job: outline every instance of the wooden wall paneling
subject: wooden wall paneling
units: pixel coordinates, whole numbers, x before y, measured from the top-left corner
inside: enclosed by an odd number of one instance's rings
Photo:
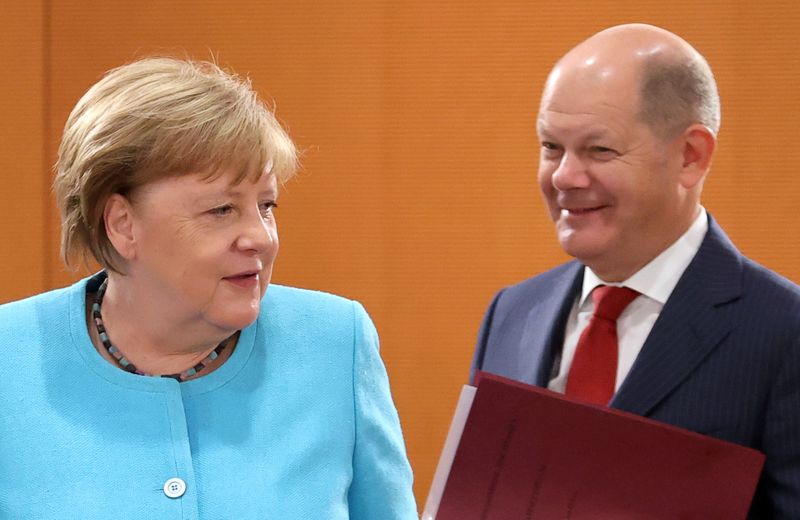
[[[139,56],[162,52],[204,58],[213,53],[221,63],[249,76],[265,98],[272,100],[303,152],[304,171],[284,188],[278,212],[282,245],[274,281],[339,293],[363,301],[378,327],[415,474],[418,500],[424,500],[459,388],[465,382],[475,336],[484,308],[495,290],[564,261],[534,184],[538,157],[534,122],[540,90],[551,64],[575,43],[605,26],[630,21],[655,22],[684,36],[708,57],[718,77],[723,100],[723,128],[704,203],[746,253],[797,282],[800,278],[797,238],[800,228],[793,206],[800,189],[794,168],[800,152],[791,142],[800,110],[800,69],[793,49],[800,24],[800,8],[794,2],[775,0],[754,4],[736,0],[708,0],[700,17],[694,2],[564,0],[557,5],[517,0],[498,2],[390,2],[276,1],[265,4],[253,0],[133,3],[119,0],[97,3],[66,0],[15,9],[16,23],[2,16],[6,34],[15,37],[3,48],[20,77],[2,79],[4,109],[2,218],[0,237],[14,248],[0,263],[1,299],[71,282],[81,274],[64,271],[57,256],[57,217],[47,193],[45,164],[52,163],[63,123],[78,98],[104,71]],[[40,274],[37,287],[15,275],[21,271]],[[50,41],[51,63],[43,64],[42,41]],[[50,36],[42,34],[44,11],[49,12]],[[9,172],[23,168],[39,176],[17,177]]]
[[[47,109],[43,101],[47,82],[44,67],[46,13],[44,1],[7,3],[0,10],[0,53],[5,70],[0,79],[0,113],[3,121],[0,127],[0,206],[2,213],[0,220],[0,303],[41,292],[47,287],[46,262],[48,235],[47,181],[49,164],[44,155],[44,121]]]

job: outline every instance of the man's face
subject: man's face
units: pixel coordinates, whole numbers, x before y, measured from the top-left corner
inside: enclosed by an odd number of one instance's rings
[[[679,138],[669,143],[655,136],[649,127],[636,119],[639,100],[637,76],[616,71],[595,73],[575,72],[556,69],[551,76],[542,99],[537,128],[541,146],[538,180],[563,249],[590,267],[607,281],[621,281],[636,272],[680,236],[681,188],[678,178],[682,162]]]

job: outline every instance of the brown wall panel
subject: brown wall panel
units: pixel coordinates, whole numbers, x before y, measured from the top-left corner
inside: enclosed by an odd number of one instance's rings
[[[304,171],[285,187],[278,210],[282,247],[275,278],[277,282],[337,292],[363,301],[378,326],[416,477],[418,498],[424,500],[460,385],[465,381],[477,328],[486,304],[497,289],[563,261],[534,182],[538,151],[534,126],[539,90],[553,61],[577,41],[610,24],[646,20],[682,34],[707,56],[718,76],[723,102],[723,128],[704,203],[746,254],[796,281],[800,280],[799,225],[793,201],[800,199],[794,124],[800,115],[800,74],[795,41],[800,28],[800,8],[792,1],[707,1],[699,14],[695,1],[679,0],[530,2],[325,1],[131,2],[116,0],[101,3],[61,1],[14,16],[27,21],[30,31],[1,18],[18,42],[3,47],[21,76],[2,80],[4,111],[2,219],[3,262],[0,271],[0,301],[68,282],[78,275],[64,271],[57,256],[57,228],[44,183],[66,115],[82,93],[107,69],[148,53],[167,53],[206,58],[213,53],[222,64],[249,75],[264,97],[275,100],[279,114],[304,152]],[[20,285],[19,271],[42,273],[35,284]],[[53,59],[43,62],[47,47]]]
[[[46,115],[44,65],[43,59],[45,15],[42,1],[11,3],[0,8],[0,55],[4,70],[0,78],[0,115],[3,121],[0,128],[0,303],[39,292],[46,288],[47,245],[49,241],[49,233],[46,225],[49,203],[47,196],[48,177],[44,146],[44,119]]]

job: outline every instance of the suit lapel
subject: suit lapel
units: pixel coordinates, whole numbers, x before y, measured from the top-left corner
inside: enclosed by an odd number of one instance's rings
[[[633,366],[611,403],[613,407],[646,416],[681,383],[726,336],[732,328],[732,302],[741,295],[741,255],[709,215],[709,229],[699,251],[686,270],[666,303]]]
[[[528,313],[520,344],[518,364],[520,368],[520,380],[540,386],[547,386],[556,353],[560,352],[560,348],[563,343],[565,324],[575,298],[580,289],[583,278],[583,265],[577,262],[572,262],[567,270],[554,280],[545,298],[538,300]]]

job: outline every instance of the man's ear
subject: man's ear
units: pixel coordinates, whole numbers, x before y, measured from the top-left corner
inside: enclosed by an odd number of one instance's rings
[[[682,133],[682,169],[680,180],[683,187],[689,190],[701,184],[710,169],[712,158],[716,145],[716,135],[707,127],[700,124],[693,124]]]
[[[135,258],[136,252],[136,242],[133,209],[129,200],[120,194],[116,193],[110,196],[107,200],[104,208],[103,217],[106,233],[109,240],[120,255],[126,260],[131,260]]]

